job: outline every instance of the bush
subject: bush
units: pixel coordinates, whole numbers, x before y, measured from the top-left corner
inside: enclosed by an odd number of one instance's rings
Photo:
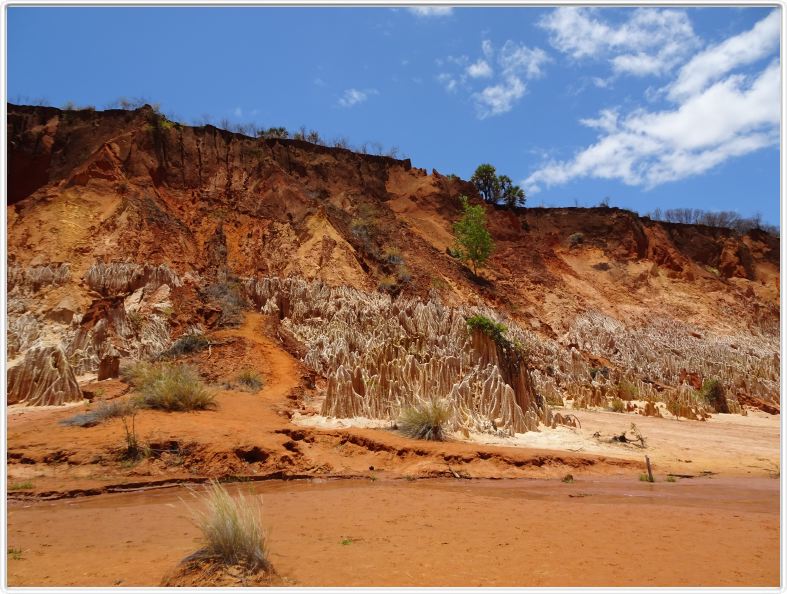
[[[466,319],[467,325],[471,331],[478,329],[491,338],[498,344],[504,347],[510,346],[510,341],[503,335],[507,332],[507,328],[504,324],[495,322],[483,315],[478,314]]]
[[[702,399],[708,403],[708,405],[712,407],[714,411],[721,413],[729,413],[729,409],[723,385],[718,379],[711,379],[703,382],[702,388],[700,392]]]
[[[215,397],[202,382],[198,375],[192,368],[182,365],[159,364],[155,365],[145,364],[139,364],[129,371],[132,382],[140,393],[139,404],[144,407],[172,411],[185,411],[212,408],[215,404]]]
[[[250,369],[241,371],[237,376],[236,379],[242,386],[251,391],[255,392],[262,388],[264,382],[262,376],[257,372]]]
[[[160,355],[161,358],[172,358],[201,351],[207,348],[211,343],[209,339],[202,333],[189,333],[183,335],[174,342],[171,347]]]
[[[108,419],[126,416],[131,413],[134,407],[133,403],[127,400],[115,400],[107,402],[101,402],[96,409],[75,415],[66,419],[61,420],[60,424],[68,426],[89,427],[95,426]]]
[[[629,401],[637,399],[639,395],[639,390],[637,386],[631,382],[625,379],[621,379],[618,385],[618,394],[619,398],[625,401]]]
[[[573,234],[568,237],[568,243],[570,247],[575,247],[583,243],[584,243],[584,234],[579,232]]]
[[[449,418],[449,412],[446,405],[436,400],[429,400],[404,409],[397,422],[397,426],[400,432],[409,437],[417,439],[440,441],[444,439],[444,427]]]
[[[621,413],[625,411],[625,405],[623,401],[619,398],[615,397],[610,403],[610,409],[612,412]]]
[[[397,247],[393,246],[386,246],[382,252],[382,256],[383,260],[389,264],[395,265],[403,263],[403,258],[401,252]]]
[[[396,271],[396,278],[399,283],[409,283],[412,279],[412,274],[409,268],[405,265],[400,265]]]
[[[398,287],[397,279],[391,275],[384,275],[380,280],[378,284],[378,289],[385,292],[394,292]]]
[[[195,522],[201,531],[204,539],[204,546],[196,555],[212,558],[228,565],[243,565],[250,569],[272,569],[268,558],[266,538],[261,521],[262,507],[260,498],[247,499],[242,493],[233,498],[221,484],[213,479],[207,489],[207,494],[204,501],[205,510],[193,512]]]

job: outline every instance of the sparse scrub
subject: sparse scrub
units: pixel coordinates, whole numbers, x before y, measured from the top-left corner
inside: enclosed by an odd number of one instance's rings
[[[397,267],[396,274],[396,278],[399,283],[409,283],[412,279],[412,274],[410,270],[406,265],[403,264]]]
[[[237,382],[243,386],[246,389],[253,392],[259,391],[262,387],[264,383],[262,376],[257,372],[251,369],[247,369],[241,371],[236,377]]]
[[[583,243],[584,243],[584,234],[580,232],[571,234],[568,238],[568,243],[570,247],[575,247]]]
[[[206,287],[202,293],[205,299],[214,303],[219,306],[222,312],[219,321],[219,326],[231,326],[238,325],[242,319],[242,313],[248,304],[242,292],[240,283],[236,279],[232,278],[225,281],[216,283]]]
[[[248,498],[241,493],[234,497],[229,494],[224,486],[214,479],[208,487],[204,502],[204,509],[192,511],[195,523],[202,532],[204,545],[194,556],[213,559],[227,565],[242,565],[251,570],[271,570],[271,564],[268,558],[266,536],[262,526],[262,499],[254,496]]]
[[[668,475],[666,479],[666,482],[675,483],[676,481],[676,477],[673,475]]]
[[[144,407],[173,411],[185,411],[212,408],[215,404],[215,396],[203,383],[196,372],[190,367],[183,365],[159,364],[150,364],[140,363],[128,371],[131,382],[140,393],[139,404]]]
[[[636,385],[629,381],[625,379],[621,379],[618,385],[618,396],[621,400],[628,401],[634,400],[638,398],[639,394],[639,390]]]
[[[397,247],[393,246],[386,246],[382,252],[382,256],[383,260],[389,264],[395,265],[402,264],[404,261],[401,252]]]
[[[125,399],[121,400],[104,401],[100,403],[96,409],[81,413],[60,421],[60,424],[68,426],[88,427],[92,427],[97,425],[108,419],[122,417],[129,414],[133,411],[134,405],[131,401]]]
[[[561,480],[561,482],[569,484],[574,482],[574,476],[570,474],[566,474]]]
[[[22,482],[11,484],[8,488],[9,491],[28,490],[32,489],[34,485],[30,480]]]
[[[378,283],[378,289],[382,291],[391,293],[395,292],[398,288],[398,283],[396,278],[392,275],[384,275]]]
[[[700,392],[701,397],[715,411],[721,413],[729,413],[729,409],[723,384],[718,379],[710,379],[703,382],[702,388]]]
[[[203,334],[198,332],[188,333],[183,335],[174,342],[171,347],[161,354],[159,358],[173,358],[198,352],[208,348],[212,342]]]
[[[446,405],[436,400],[420,402],[403,410],[397,422],[397,426],[400,432],[409,437],[417,439],[440,441],[444,440],[444,430],[449,417],[449,411]]]
[[[654,482],[656,481],[651,481],[647,473],[642,473],[641,475],[640,473],[639,480],[641,482]]]
[[[610,403],[609,407],[612,412],[621,413],[625,412],[625,404],[620,398],[614,397]]]
[[[22,560],[22,549],[17,547],[7,547],[7,555],[13,560]]]

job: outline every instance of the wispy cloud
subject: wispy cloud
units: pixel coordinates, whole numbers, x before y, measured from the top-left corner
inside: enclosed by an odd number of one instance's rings
[[[372,95],[377,95],[378,91],[375,89],[367,89],[361,90],[353,88],[345,90],[341,97],[339,98],[338,103],[341,107],[349,108],[364,102]]]
[[[500,50],[496,50],[490,40],[483,40],[481,47],[482,56],[472,62],[468,56],[449,56],[443,60],[436,60],[439,67],[452,65],[462,68],[460,72],[442,72],[437,75],[437,79],[447,91],[453,93],[461,89],[469,93],[479,119],[500,115],[509,112],[526,93],[527,89],[526,80],[540,77],[544,75],[543,66],[551,60],[542,49],[529,47],[510,40],[503,45]],[[492,79],[484,86],[480,88],[472,84],[483,79]]]
[[[699,40],[685,11],[670,9],[642,8],[631,11],[628,19],[620,23],[611,23],[601,18],[599,9],[579,7],[559,7],[543,18],[538,24],[550,34],[550,42],[553,47],[577,60],[602,58],[608,60],[615,73],[639,76],[666,74],[699,46]]]
[[[447,6],[417,6],[415,7],[408,7],[407,10],[419,17],[443,17],[450,16],[453,11],[453,7]]]
[[[780,35],[780,16],[778,8],[756,24],[752,29],[732,37],[697,54],[681,68],[676,81],[668,89],[669,97],[674,100],[688,97],[700,91],[709,83],[740,66],[750,64],[778,51]]]

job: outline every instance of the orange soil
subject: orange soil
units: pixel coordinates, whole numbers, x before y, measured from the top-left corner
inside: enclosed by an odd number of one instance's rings
[[[779,585],[779,481],[768,479],[711,479],[648,484],[631,479],[579,480],[570,485],[554,481],[459,481],[455,480],[397,481],[267,482],[254,487],[264,496],[271,560],[286,584],[309,586],[773,586]],[[198,534],[181,500],[190,498],[181,488],[149,493],[105,495],[80,500],[9,505],[9,546],[22,549],[21,559],[8,559],[9,586],[155,586],[184,557],[199,548]]]

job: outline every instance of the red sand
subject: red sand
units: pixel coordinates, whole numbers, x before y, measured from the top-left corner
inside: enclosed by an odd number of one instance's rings
[[[552,480],[466,481],[456,480],[390,481],[381,480],[266,482],[232,488],[252,488],[263,494],[272,561],[288,584],[311,586],[779,586],[779,482],[772,479],[693,479],[652,485],[631,479],[601,478],[565,484]],[[181,500],[189,495],[183,487],[152,492],[108,495],[71,500],[9,504],[8,546],[22,548],[22,558],[9,560],[9,586],[153,586],[185,556],[199,547],[198,535]]]

